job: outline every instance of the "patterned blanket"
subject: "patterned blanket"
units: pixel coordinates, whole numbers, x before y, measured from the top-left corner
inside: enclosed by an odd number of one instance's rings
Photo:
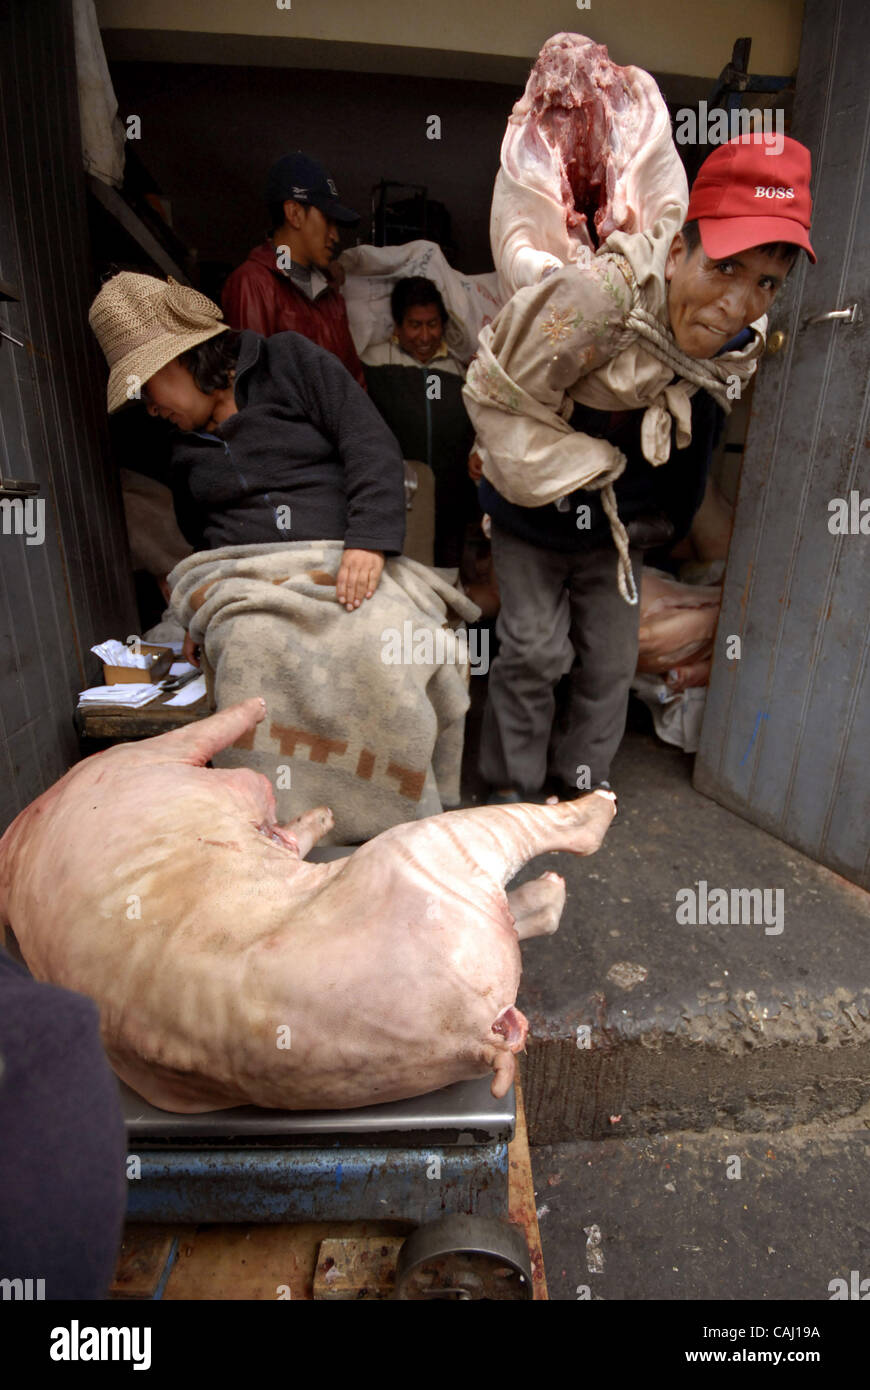
[[[468,706],[468,644],[454,639],[452,628],[479,617],[479,609],[435,570],[403,557],[388,560],[375,596],[350,613],[335,601],[335,578],[344,548],[339,540],[231,547],[195,553],[184,560],[170,574],[173,613],[201,646],[214,673],[216,705],[219,709],[257,693],[266,699],[268,714],[243,746],[235,745],[214,761],[221,767],[249,767],[269,777],[274,789],[281,823],[316,805],[329,804],[336,818],[331,843],[357,843],[401,822],[429,816],[458,801],[465,712]]]

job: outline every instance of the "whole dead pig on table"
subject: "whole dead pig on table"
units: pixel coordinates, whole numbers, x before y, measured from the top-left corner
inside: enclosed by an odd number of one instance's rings
[[[209,758],[250,731],[265,715],[265,702],[255,697],[189,726],[142,742],[117,746],[81,762],[19,815],[0,841],[0,922],[11,924],[33,976],[90,995],[99,1005],[104,1045],[116,1073],[149,1102],[170,1111],[196,1112],[247,1104],[286,1109],[340,1109],[409,1097],[492,1072],[494,1096],[507,1093],[529,1024],[515,1006],[521,971],[520,939],[556,931],[565,899],[564,879],[551,871],[506,895],[504,886],[529,859],[552,850],[589,854],[598,850],[616,810],[614,794],[601,791],[555,806],[516,805],[451,812],[392,828],[337,862],[310,865],[303,858],[333,821],[327,807],[307,811],[288,825],[277,825],[272,787],[260,773],[206,768]]]

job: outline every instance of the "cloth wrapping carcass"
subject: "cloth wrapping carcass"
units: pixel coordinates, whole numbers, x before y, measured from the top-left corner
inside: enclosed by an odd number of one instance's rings
[[[344,550],[340,540],[229,547],[193,553],[171,572],[172,610],[204,652],[215,676],[215,703],[219,710],[256,694],[266,699],[267,716],[242,747],[236,745],[214,760],[219,767],[249,767],[267,776],[274,788],[281,823],[317,805],[329,805],[336,818],[331,843],[359,842],[400,823],[440,813],[445,805],[458,803],[465,712],[469,706],[467,644],[457,638],[450,624],[477,619],[480,610],[436,571],[403,557],[388,559],[375,595],[350,613],[335,600],[335,580]],[[392,665],[397,634],[407,660]]]
[[[507,123],[492,201],[490,231],[493,255],[505,300],[522,287],[538,283],[543,275],[568,263],[589,264],[596,245],[618,230],[629,233],[647,230],[664,217],[681,226],[688,203],[687,179],[672,138],[669,111],[653,78],[640,68],[612,63],[606,48],[581,35],[562,32],[547,40]],[[590,217],[597,241],[589,230]]]
[[[370,346],[389,340],[394,328],[390,307],[390,295],[397,281],[407,277],[422,276],[431,280],[440,291],[450,318],[444,335],[448,349],[465,366],[476,350],[479,330],[495,317],[503,302],[495,273],[466,275],[452,268],[438,245],[427,240],[416,240],[400,246],[377,247],[365,245],[348,249],[341,256],[340,263],[347,277],[342,287],[352,336],[360,357]]]
[[[524,507],[546,506],[580,487],[600,490],[619,557],[618,582],[624,597],[635,603],[626,532],[618,517],[612,485],[625,468],[625,456],[610,442],[574,431],[569,423],[576,402],[598,410],[644,409],[640,443],[645,457],[654,467],[668,461],[673,425],[679,449],[691,442],[691,395],[701,386],[729,413],[735,381],[742,388],[754,372],[765,343],[766,316],[752,325],[753,337],[747,346],[704,361],[688,357],[677,345],[669,325],[664,267],[677,222],[665,217],[646,233],[614,233],[588,266],[568,265],[546,277],[542,283],[517,291],[492,324],[481,330],[478,353],[468,370],[463,396],[475,430],[484,475],[508,501]]]
[[[606,440],[574,432],[569,421],[576,403],[607,411],[644,409],[641,442],[644,457],[656,467],[669,459],[673,427],[679,449],[691,443],[691,395],[702,387],[729,413],[735,381],[742,386],[752,374],[764,347],[765,318],[754,324],[754,340],[745,348],[705,362],[687,357],[677,346],[670,328],[664,270],[672,239],[683,223],[688,202],[687,179],[672,139],[667,108],[650,74],[612,64],[605,48],[580,35],[559,33],[545,44],[508,122],[492,204],[490,239],[503,293],[512,297],[491,325],[484,326],[463,392],[486,479],[509,501],[523,507],[545,506],[579,488],[599,491],[618,555],[617,583],[626,602],[637,603],[627,536],[617,511],[613,485],[625,469],[625,455]],[[600,245],[597,251],[589,227],[590,216]]]

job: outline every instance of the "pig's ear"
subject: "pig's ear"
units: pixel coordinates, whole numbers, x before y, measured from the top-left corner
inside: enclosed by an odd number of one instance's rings
[[[251,732],[266,715],[266,703],[261,697],[255,697],[225,709],[205,719],[194,722],[182,728],[160,736],[154,740],[155,747],[159,743],[161,756],[177,761],[203,766],[217,753],[234,744],[246,734]]]

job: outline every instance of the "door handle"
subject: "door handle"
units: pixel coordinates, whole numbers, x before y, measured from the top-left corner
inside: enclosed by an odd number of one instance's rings
[[[846,308],[830,311],[815,316],[807,320],[805,326],[811,326],[815,324],[832,321],[840,321],[854,323],[860,320],[859,307],[857,302]]]

